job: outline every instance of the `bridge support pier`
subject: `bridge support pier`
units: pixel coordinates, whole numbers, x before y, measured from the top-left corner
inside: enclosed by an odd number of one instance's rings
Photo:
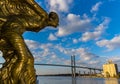
[[[72,84],[76,84],[76,73],[75,60],[75,56],[73,56],[75,55],[71,56],[71,65],[72,77]]]

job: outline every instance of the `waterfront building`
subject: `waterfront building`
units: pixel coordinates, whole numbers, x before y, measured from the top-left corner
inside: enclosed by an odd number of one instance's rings
[[[109,59],[108,63],[107,63],[103,65],[103,69],[104,77],[117,77],[118,73],[118,69],[117,64],[115,64],[110,60]]]

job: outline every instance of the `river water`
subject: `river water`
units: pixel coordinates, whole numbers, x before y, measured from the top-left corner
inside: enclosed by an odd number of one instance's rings
[[[71,77],[67,77],[61,76],[63,77],[59,76],[61,77],[57,76],[38,76],[37,79],[37,84],[72,84],[72,78]],[[77,77],[76,80],[76,84],[120,84],[120,79],[110,78],[105,78],[107,79],[101,78],[83,78]]]

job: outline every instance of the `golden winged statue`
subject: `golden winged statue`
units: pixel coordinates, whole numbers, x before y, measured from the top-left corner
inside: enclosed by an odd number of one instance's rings
[[[34,59],[31,53],[26,45],[22,35],[25,31],[29,31],[38,32],[48,26],[57,27],[59,22],[59,20],[58,15],[54,12],[50,12],[49,14],[43,9],[33,0],[0,0],[0,49],[3,53],[3,57],[5,60],[5,62],[0,70],[0,84],[36,84],[36,76],[34,66]]]

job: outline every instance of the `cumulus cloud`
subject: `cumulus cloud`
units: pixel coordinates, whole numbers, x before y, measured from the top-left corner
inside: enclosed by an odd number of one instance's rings
[[[67,12],[69,10],[69,6],[72,2],[74,0],[47,0],[47,2],[48,2],[50,6],[50,10],[53,11]]]
[[[89,51],[88,49],[84,48],[78,48],[74,49],[74,48],[71,49],[65,48],[60,45],[54,45],[50,43],[43,44],[42,42],[42,44],[35,41],[30,40],[26,40],[26,42],[33,55],[35,59],[35,62],[44,63],[49,63],[66,64],[70,65],[71,61],[70,60],[71,56],[70,58],[71,55],[75,55],[77,59],[76,60],[76,64],[79,65],[86,66],[90,64],[95,65],[93,66],[90,67],[95,67],[96,64],[100,64],[98,63],[102,64],[102,63],[107,60],[105,60],[99,56],[94,54],[90,52]],[[36,45],[37,42],[37,47]]]
[[[79,42],[78,39],[73,39],[73,43],[75,44]]]
[[[87,61],[89,61],[93,59],[94,58],[95,59],[99,57],[99,56],[96,55],[87,51],[89,50],[85,48],[77,48],[79,49],[74,49],[74,53],[80,57],[80,59]]]
[[[98,2],[92,7],[91,12],[97,12],[99,9],[100,5],[102,5],[102,2]]]
[[[62,12],[66,13],[71,7],[70,4],[74,1],[72,0],[49,0],[49,1],[47,0],[48,4],[50,5],[50,9],[59,12],[60,20],[60,24],[58,28],[58,31],[56,32],[56,36],[60,37],[69,35],[73,33],[80,32],[84,32],[89,30],[95,27],[92,26],[95,25],[91,22],[95,21],[96,16],[95,18],[95,16],[91,17],[90,17],[86,14],[81,15],[77,15],[72,13],[69,13],[65,15],[62,15],[64,14],[60,12]],[[88,32],[84,33],[82,37],[82,41],[87,41],[91,39],[98,39],[99,35],[100,37],[101,35],[103,32],[104,31],[96,30],[93,32]],[[102,3],[103,2],[98,2],[92,7],[93,8],[89,11],[94,12],[98,11],[100,6]],[[102,23],[98,25],[98,27],[103,26],[105,27],[106,23],[107,25],[107,20],[105,25],[105,22]],[[50,35],[49,37],[49,41],[50,39],[51,41],[53,36],[55,40],[56,39],[54,34],[54,36],[52,35]],[[79,38],[77,42],[77,40],[73,40],[73,43],[77,43],[79,40]]]
[[[76,65],[83,66],[89,66],[87,65],[91,64],[91,67],[101,68],[103,64],[107,61],[106,58],[102,57],[95,54],[91,52],[86,48],[77,48],[73,49],[75,48],[70,49],[72,48],[68,48],[62,47],[62,46],[58,44],[59,45],[55,45],[50,43],[45,43],[47,44],[40,43],[36,41],[30,40],[25,40],[35,59],[35,62],[44,63],[50,63],[65,64],[70,65],[71,61],[70,62],[70,57],[71,55],[75,55],[77,59],[76,60]],[[106,42],[102,42],[101,41],[101,46],[111,46],[111,47],[108,48],[111,48],[113,46],[115,46],[114,49],[115,47],[120,46],[120,36],[117,36],[111,40]],[[113,60],[115,63],[119,63],[120,56],[119,58],[119,56],[117,57],[115,56],[114,60],[112,57],[108,57],[107,59],[113,59]],[[102,43],[105,44],[103,45],[102,44]],[[99,42],[98,43],[99,45]],[[115,45],[116,44],[118,45]],[[66,59],[67,58],[69,59]]]
[[[33,40],[28,40],[26,39],[25,41],[30,49],[34,49],[33,50],[38,48],[39,46],[38,47],[39,43]]]
[[[66,18],[64,19],[64,23],[63,24],[59,26],[59,29],[57,33],[57,36],[63,36],[71,34],[75,32],[81,32],[85,31],[89,29],[91,25],[91,20],[93,20],[87,17],[82,16],[73,14],[68,14]]]
[[[98,40],[104,32],[106,28],[107,28],[110,21],[110,19],[109,18],[105,18],[103,22],[97,26],[93,32],[87,32],[83,33],[82,37],[79,39],[84,42],[94,39],[94,40]]]
[[[110,60],[111,60],[116,63],[120,65],[120,60],[120,56],[112,56],[107,59]],[[119,63],[117,63],[118,61]]]
[[[53,34],[51,32],[48,38],[48,40],[54,41],[52,40],[57,40],[57,37]]]
[[[114,63],[117,64],[118,68],[119,71],[120,67],[120,55],[115,55],[111,56],[107,57],[107,58],[106,62],[110,60]]]
[[[77,65],[84,66],[88,66],[88,68],[91,63],[91,67],[101,68],[103,63],[107,60],[103,57],[101,57],[91,52],[88,52],[90,51],[86,48],[76,48],[78,49],[73,49],[72,52],[74,52],[76,57],[78,58],[77,62],[76,63]],[[99,65],[99,66],[98,67],[98,65]]]
[[[108,40],[104,39],[96,42],[97,45],[101,47],[105,47],[109,50],[112,50],[120,47],[120,35],[118,36],[116,36],[110,40]]]

